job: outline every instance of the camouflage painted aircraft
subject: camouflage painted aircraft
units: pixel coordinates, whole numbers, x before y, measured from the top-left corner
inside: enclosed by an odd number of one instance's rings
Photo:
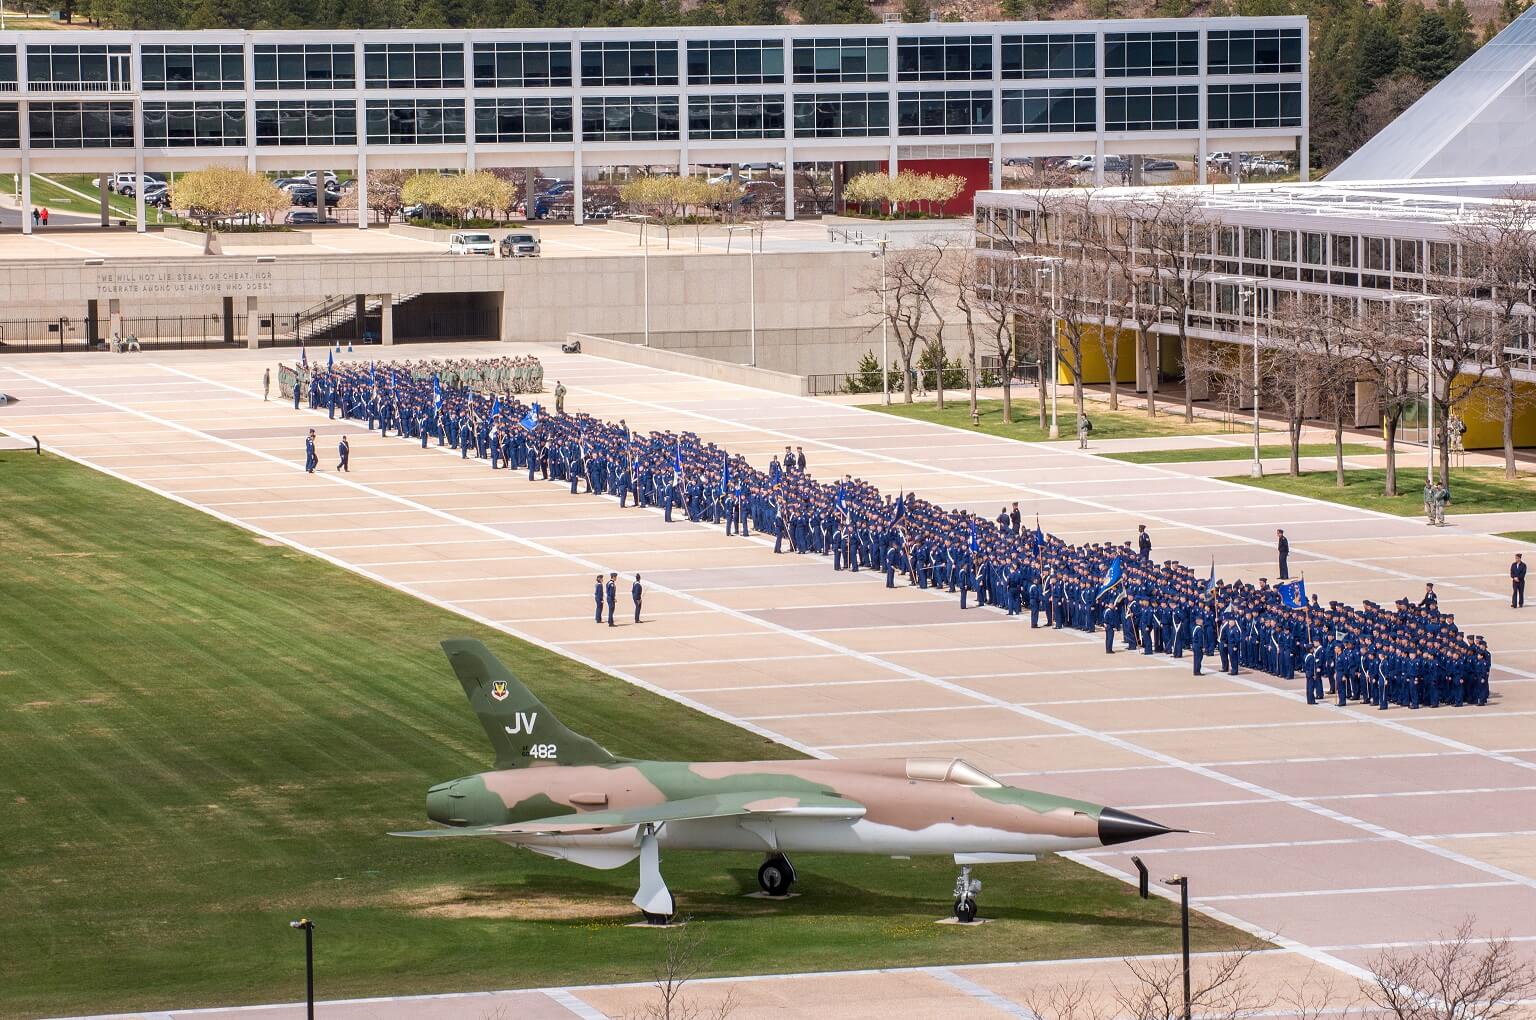
[[[640,888],[633,900],[650,922],[664,922],[675,913],[675,902],[660,873],[661,849],[760,851],[767,855],[757,875],[764,894],[785,896],[796,879],[789,852],[878,854],[891,856],[952,855],[963,870],[956,884],[955,917],[974,921],[979,883],[968,877],[972,864],[1032,860],[1036,854],[1096,848],[1181,831],[1107,807],[1004,785],[961,759],[930,758],[695,763],[623,759],[567,728],[477,640],[452,640],[441,643],[496,752],[495,770],[434,785],[427,793],[427,816],[449,828],[399,834],[414,837],[485,837],[594,868],[613,869],[640,859]]]

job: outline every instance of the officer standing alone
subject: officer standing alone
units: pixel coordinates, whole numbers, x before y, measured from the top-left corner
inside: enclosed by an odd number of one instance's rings
[[[1276,529],[1279,578],[1283,580],[1289,579],[1288,566],[1289,544],[1283,529]]]
[[[634,621],[637,625],[641,623],[641,614],[643,591],[641,580],[641,576],[637,573],[634,578],[631,589],[631,594],[634,610]]]
[[[1523,608],[1524,603],[1525,583],[1527,571],[1527,565],[1523,560],[1523,554],[1517,552],[1509,569],[1512,586],[1511,591],[1511,608]]]
[[[350,447],[348,438],[344,434],[340,439],[338,445],[338,450],[339,462],[337,468],[338,471],[349,473],[349,461]]]
[[[305,443],[305,469],[307,473],[314,473],[318,463],[316,448],[316,435],[314,429],[309,429]]]

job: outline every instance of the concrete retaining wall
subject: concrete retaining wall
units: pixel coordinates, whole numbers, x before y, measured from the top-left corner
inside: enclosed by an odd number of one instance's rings
[[[571,333],[567,339],[581,342],[583,353],[635,364],[797,396],[807,395],[808,389],[804,377],[743,365],[726,363],[692,355],[585,334]]]

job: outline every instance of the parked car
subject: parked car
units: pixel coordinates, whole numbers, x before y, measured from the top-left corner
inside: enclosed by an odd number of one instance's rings
[[[1290,169],[1289,165],[1283,161],[1267,158],[1257,158],[1244,162],[1243,167],[1244,173],[1254,175],[1268,175],[1288,173]]]
[[[168,201],[169,189],[165,184],[156,182],[149,182],[144,189],[144,200],[146,205],[163,205]]]
[[[757,171],[769,171],[782,169],[782,164],[775,162],[740,162],[738,168],[742,170]]]
[[[1031,157],[1011,156],[1003,159],[1003,165],[1008,166],[1026,166],[1031,165],[1032,161]]]
[[[319,222],[319,217],[317,212],[312,210],[293,210],[286,214],[285,222],[289,224],[315,224]]]
[[[108,191],[121,194],[132,195],[136,184],[136,175],[130,171],[108,175],[107,180]],[[166,179],[164,175],[159,173],[145,172],[144,180],[151,183],[157,182],[163,185]],[[101,184],[101,177],[92,179],[92,186],[99,188]]]
[[[1178,165],[1174,160],[1160,159],[1145,159],[1143,162],[1143,171],[1174,171],[1178,169]]]
[[[339,190],[338,185],[338,176],[332,171],[324,171],[327,190],[335,189]],[[310,171],[300,176],[302,181],[313,186],[315,181],[316,171]]]
[[[538,257],[541,253],[541,246],[537,235],[530,231],[513,231],[505,235],[500,242],[499,248],[501,257]]]
[[[289,189],[288,193],[291,203],[296,206],[317,207],[318,197],[316,190],[310,185],[299,185]],[[335,206],[341,198],[339,191],[328,189],[324,192],[326,205]]]
[[[1122,155],[1106,154],[1103,158],[1103,169],[1107,172],[1120,172],[1129,169],[1129,163]],[[1084,154],[1069,160],[1063,165],[1067,168],[1082,171],[1095,169],[1095,154]]]
[[[448,254],[457,255],[479,255],[494,256],[497,244],[491,234],[482,232],[456,232],[450,236]]]

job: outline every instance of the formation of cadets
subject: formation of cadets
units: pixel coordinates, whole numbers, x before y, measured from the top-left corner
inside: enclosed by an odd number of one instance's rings
[[[1107,654],[1121,641],[1125,650],[1190,659],[1196,676],[1214,658],[1223,672],[1260,671],[1288,681],[1303,675],[1308,704],[1331,698],[1389,708],[1488,703],[1491,657],[1483,637],[1462,634],[1452,614],[1440,612],[1432,584],[1418,602],[1402,598],[1390,609],[1368,601],[1359,607],[1306,597],[1304,582],[1224,582],[1172,560],[1155,561],[1145,525],[1132,542],[1072,545],[1024,522],[1016,502],[992,520],[965,510],[947,510],[908,491],[893,498],[851,475],[831,485],[809,476],[803,450],[786,449],[763,470],[690,432],[633,432],[623,419],[611,423],[583,413],[551,415],[518,399],[505,381],[543,379],[535,358],[500,358],[456,363],[417,362],[409,372],[351,362],[314,370],[308,378],[310,404],[418,442],[453,448],[502,468],[569,485],[569,491],[616,495],[620,506],[659,507],[668,523],[676,513],[747,537],[755,530],[773,537],[774,553],[831,556],[833,569],[882,571],[887,588],[902,576],[908,585],[957,594],[962,610],[972,602],[1030,618],[1030,626],[1102,632]],[[489,378],[493,393],[476,392]]]

